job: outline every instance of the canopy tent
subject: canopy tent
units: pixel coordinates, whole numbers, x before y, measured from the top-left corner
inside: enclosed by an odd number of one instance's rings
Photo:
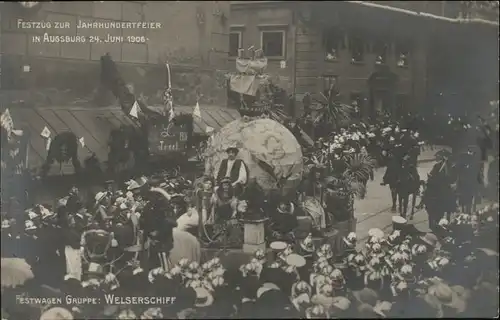
[[[222,160],[226,158],[226,148],[231,147],[237,147],[240,151],[238,155],[248,166],[250,175],[249,179],[254,179],[266,193],[276,188],[277,184],[276,178],[287,177],[282,190],[286,192],[297,188],[301,180],[303,171],[303,158],[300,144],[289,130],[274,120],[261,118],[253,120],[238,119],[228,124],[212,137],[206,152],[205,174],[216,178],[218,168]]]

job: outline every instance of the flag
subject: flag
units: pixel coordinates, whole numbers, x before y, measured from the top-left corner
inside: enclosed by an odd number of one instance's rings
[[[175,116],[175,114],[173,104],[172,88],[171,83],[171,76],[170,67],[168,63],[166,64],[167,76],[167,85],[164,92],[163,97],[163,102],[165,107],[165,111],[164,114],[169,116],[169,121],[171,121]]]
[[[138,116],[139,108],[140,108],[138,103],[139,102],[135,101],[130,111],[129,115],[137,119],[139,118]]]
[[[14,125],[12,117],[11,117],[9,109],[8,108],[3,112],[5,113],[2,113],[0,121],[1,121],[1,127],[3,127],[7,132],[9,136],[14,128]]]
[[[192,114],[194,118],[195,117],[199,119],[201,119],[201,116],[202,118],[200,107],[198,102],[196,102],[196,105],[194,109]]]
[[[48,139],[51,135],[51,131],[45,126],[41,133],[41,136],[44,138]]]

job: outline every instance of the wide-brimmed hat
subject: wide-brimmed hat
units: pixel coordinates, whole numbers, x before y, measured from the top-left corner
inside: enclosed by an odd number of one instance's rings
[[[439,300],[440,304],[455,309],[459,313],[463,312],[466,308],[466,304],[464,300],[460,298],[458,294],[451,287],[444,283],[437,283],[428,288],[428,293],[433,296]]]
[[[121,311],[120,312],[117,316],[117,319],[137,319],[138,317],[133,310],[129,309],[125,309]]]
[[[198,307],[207,307],[213,304],[214,300],[213,296],[208,290],[203,287],[198,287],[194,289],[196,293],[196,299],[195,306]]]
[[[307,319],[326,319],[328,318],[328,314],[324,307],[321,305],[315,305],[306,309],[305,314]]]
[[[296,268],[300,268],[306,265],[306,261],[304,257],[300,255],[293,253],[289,255],[288,255],[285,260],[288,265]]]
[[[332,307],[338,310],[342,311],[346,311],[350,308],[351,304],[351,301],[345,297],[339,296],[335,297],[333,299]]]
[[[11,225],[10,220],[6,219],[2,220],[2,229],[6,229],[11,227]]]
[[[104,192],[98,192],[95,196],[95,200],[96,204],[101,202],[106,196],[107,194]]]
[[[406,264],[402,266],[399,271],[399,274],[402,280],[403,280],[407,283],[414,283],[416,282],[416,278],[413,272],[413,268],[410,264]]]
[[[225,177],[220,180],[220,184],[225,184],[223,183],[231,184],[232,182],[230,178],[226,177]]]
[[[257,290],[256,295],[257,299],[259,299],[262,295],[268,291],[273,290],[278,290],[279,292],[280,288],[275,284],[270,282],[266,282]]]
[[[309,234],[304,240],[300,242],[300,245],[301,249],[308,253],[313,253],[315,249],[314,242],[312,236],[312,234]]]
[[[60,307],[56,307],[46,310],[48,311],[43,312],[40,318],[40,320],[70,320],[75,319],[73,315],[68,309]]]
[[[420,237],[420,240],[426,244],[434,248],[438,247],[439,245],[439,241],[437,237],[432,233],[426,233],[426,234]]]
[[[34,223],[34,222],[30,220],[26,220],[25,223],[25,230],[33,230],[37,229],[37,227]]]
[[[294,283],[292,286],[291,295],[292,297],[296,297],[300,295],[301,294],[305,293],[311,296],[312,292],[312,287],[307,282],[303,281],[301,281]]]
[[[126,182],[127,188],[128,191],[136,190],[144,186],[147,182],[147,178],[143,177],[140,178],[135,180],[128,180],[130,181]]]
[[[368,235],[373,238],[378,238],[379,240],[383,239],[385,234],[384,233],[381,229],[377,228],[376,228],[369,229],[368,234]]]
[[[316,251],[316,255],[319,257],[324,257],[327,259],[331,259],[334,255],[330,244],[326,243],[325,243]]]
[[[270,247],[272,250],[279,251],[285,250],[287,246],[286,242],[280,241],[273,241],[275,242],[271,242]]]
[[[375,306],[379,299],[377,292],[372,289],[366,287],[361,290],[357,291],[353,291],[353,295],[356,300],[361,303],[367,304],[373,307]]]
[[[239,148],[238,148],[235,146],[232,146],[228,147],[224,150],[228,153],[233,152],[237,153],[239,152]]]

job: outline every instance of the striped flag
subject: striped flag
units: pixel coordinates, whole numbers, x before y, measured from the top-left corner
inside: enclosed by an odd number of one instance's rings
[[[163,102],[165,107],[165,111],[164,114],[169,116],[169,121],[171,121],[175,116],[175,114],[173,104],[172,88],[171,83],[171,76],[170,67],[168,63],[166,64],[167,74],[167,85],[164,92],[163,97]]]
[[[7,108],[1,115],[0,121],[1,125],[7,132],[9,136],[11,136],[10,135],[14,129],[14,125],[12,117],[11,117],[9,109]]]

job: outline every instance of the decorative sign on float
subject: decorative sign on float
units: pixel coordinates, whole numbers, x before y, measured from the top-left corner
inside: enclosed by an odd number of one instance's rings
[[[177,126],[172,123],[170,123],[167,125],[159,123],[151,126],[149,130],[149,149],[151,154],[156,155],[166,155],[172,152],[181,152],[185,150],[188,138],[188,132],[185,126]]]

